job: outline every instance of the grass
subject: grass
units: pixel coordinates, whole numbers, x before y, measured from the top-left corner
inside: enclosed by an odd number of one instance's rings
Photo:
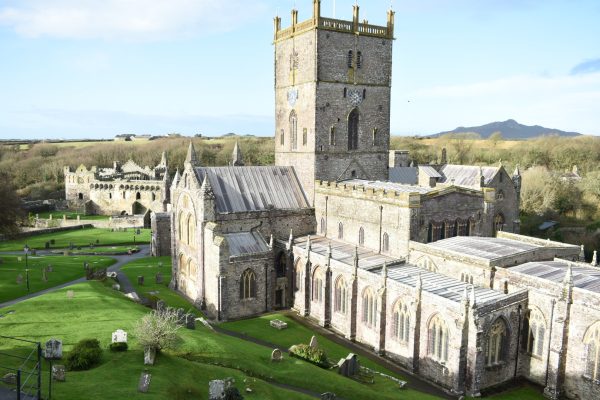
[[[68,282],[85,276],[83,267],[83,263],[87,262],[93,267],[107,267],[115,263],[114,259],[106,257],[96,257],[92,256],[80,257],[56,256],[29,256],[28,261],[30,292],[27,291],[25,257],[14,255],[0,255],[3,262],[0,266],[0,302],[4,302],[17,298]],[[54,271],[47,273],[47,282],[43,281],[42,270],[50,264],[51,264]],[[22,282],[18,285],[17,280],[18,275],[22,275]]]
[[[196,315],[201,315],[201,312],[179,294],[167,288],[171,278],[171,257],[166,256],[164,257],[151,257],[143,258],[133,261],[122,267],[121,271],[127,276],[134,287],[137,293],[143,297],[150,298],[154,297],[164,301],[167,305],[177,308],[182,308],[187,311],[189,310]],[[155,277],[158,272],[161,272],[163,279],[163,283],[159,284],[156,283]],[[138,285],[137,276],[144,276],[144,286]],[[161,262],[163,267],[158,267]]]
[[[41,219],[49,219],[51,215],[53,219],[62,219],[65,214],[67,219],[76,220],[78,215],[81,220],[106,220],[110,218],[109,216],[101,215],[87,215],[74,211],[49,211],[47,212],[43,212],[32,214],[34,213],[29,213],[29,217],[36,217],[36,215]]]
[[[114,246],[150,243],[150,229],[141,229],[141,235],[136,235],[134,229],[129,229],[125,232],[121,232],[117,231],[113,232],[109,229],[89,228],[80,229],[42,234],[0,243],[0,251],[22,251],[26,243],[31,249],[45,249],[45,243],[53,239],[55,243],[51,245],[51,249],[57,249],[68,248],[70,243],[73,243],[75,247],[83,247],[88,246],[92,243],[97,245],[106,246]]]
[[[70,251],[72,255],[77,255],[84,254],[82,255],[92,254],[96,254],[103,255],[101,254],[114,255],[119,255],[126,254],[130,251],[139,250],[138,246],[95,246],[91,247],[89,246],[87,247],[83,247]]]

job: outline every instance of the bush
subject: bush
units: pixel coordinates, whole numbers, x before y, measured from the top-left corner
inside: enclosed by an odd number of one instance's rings
[[[326,353],[322,349],[318,348],[313,348],[306,344],[300,344],[292,346],[289,350],[290,355],[303,359],[324,368],[328,368],[329,364]]]
[[[127,351],[128,347],[128,346],[127,342],[114,342],[116,343],[112,343],[109,345],[109,349],[114,352],[120,352]]]
[[[66,366],[68,370],[87,370],[99,363],[102,355],[102,350],[99,341],[96,339],[83,339],[77,343],[67,357],[66,362]]]

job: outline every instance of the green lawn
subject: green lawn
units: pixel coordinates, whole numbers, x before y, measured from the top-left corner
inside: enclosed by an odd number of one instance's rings
[[[4,242],[0,242],[0,251],[22,251],[26,243],[30,248],[39,249],[45,249],[45,243],[53,239],[55,243],[51,245],[50,249],[60,249],[67,248],[71,242],[76,246],[87,246],[91,243],[103,246],[114,246],[150,243],[150,229],[141,229],[141,235],[136,235],[134,229],[129,229],[125,232],[113,232],[109,229],[89,228],[71,230],[53,233],[48,233]]]
[[[103,215],[86,215],[82,213],[75,211],[68,211],[51,211],[36,213],[29,213],[29,216],[35,218],[36,214],[40,219],[49,219],[51,214],[53,219],[63,219],[63,215],[66,215],[66,218],[74,220],[79,216],[81,220],[107,220],[111,216]]]
[[[85,276],[83,266],[84,261],[89,263],[93,267],[107,267],[115,263],[113,258],[106,257],[84,256],[79,257],[57,256],[29,256],[28,261],[30,293],[32,293],[83,277]],[[0,303],[27,295],[25,257],[14,255],[0,255],[3,262],[0,266]],[[52,265],[53,271],[47,274],[47,283],[42,280],[42,269],[50,264]],[[21,284],[17,284],[17,279],[18,275],[22,275],[22,280]]]
[[[136,260],[129,263],[120,270],[129,278],[138,294],[147,298],[155,297],[166,302],[169,306],[177,308],[182,308],[187,311],[190,310],[195,314],[201,316],[201,312],[197,309],[184,298],[168,288],[171,277],[171,256],[163,257],[149,257]],[[163,284],[156,284],[155,277],[159,270],[162,274],[163,278]],[[137,279],[138,276],[144,276],[144,285],[140,286]],[[162,267],[159,267],[159,263],[162,263]]]

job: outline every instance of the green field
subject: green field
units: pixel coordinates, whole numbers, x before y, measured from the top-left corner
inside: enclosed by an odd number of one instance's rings
[[[125,232],[113,232],[109,229],[89,228],[79,229],[38,235],[4,242],[0,242],[0,251],[22,251],[26,243],[30,248],[39,250],[45,248],[45,243],[54,239],[55,243],[51,245],[50,249],[63,249],[69,247],[69,243],[73,243],[75,247],[85,247],[94,244],[100,246],[116,246],[123,245],[144,244],[150,242],[150,229],[141,229],[141,235],[136,235],[134,229],[129,229]]]
[[[182,308],[199,316],[202,315],[200,311],[192,306],[186,299],[168,288],[171,277],[171,256],[163,257],[149,257],[136,260],[129,263],[120,270],[127,276],[139,295],[148,299],[159,299],[165,301],[169,306],[177,308]],[[160,271],[163,277],[163,283],[157,285],[155,275]],[[137,276],[144,276],[144,286],[138,285]],[[159,268],[159,263],[163,264]]]
[[[26,280],[27,276],[26,269],[25,256],[9,255],[0,255],[3,262],[0,265],[0,302],[4,302],[17,298],[71,281],[85,276],[84,272],[83,263],[88,262],[91,267],[107,267],[115,263],[114,259],[107,257],[103,257],[87,256],[83,257],[53,256],[29,256],[27,261],[29,272],[29,283],[30,289],[28,293],[27,289]],[[52,264],[52,272],[47,273],[47,282],[43,281],[42,269]],[[20,284],[17,283],[17,277],[21,274],[22,280]]]
[[[51,215],[53,219],[62,219],[65,215],[67,219],[74,220],[79,216],[81,220],[108,220],[111,216],[99,215],[87,215],[74,211],[49,211],[47,212],[33,213],[29,213],[29,216],[33,218],[37,216],[41,219],[49,219]]]

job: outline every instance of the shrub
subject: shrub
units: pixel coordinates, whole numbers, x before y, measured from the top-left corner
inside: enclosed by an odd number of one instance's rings
[[[300,344],[292,346],[289,350],[290,355],[303,359],[324,368],[328,368],[329,364],[326,353],[322,349],[318,348],[313,348],[306,344]]]
[[[120,352],[127,351],[128,347],[128,346],[127,342],[114,342],[116,343],[112,343],[109,345],[109,349],[114,352]]]
[[[88,370],[100,361],[102,354],[102,350],[99,341],[96,339],[83,339],[77,343],[67,357],[66,362],[66,366],[68,370]]]

